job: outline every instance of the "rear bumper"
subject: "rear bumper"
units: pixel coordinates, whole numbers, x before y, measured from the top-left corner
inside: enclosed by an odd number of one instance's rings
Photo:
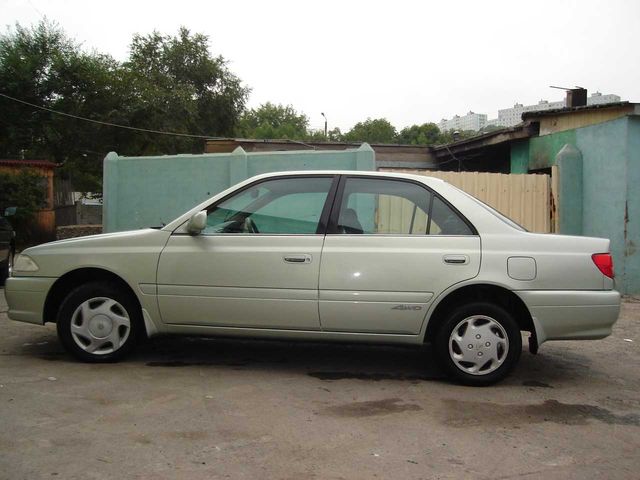
[[[609,336],[612,331],[612,327],[618,318],[620,309],[621,299],[619,292],[612,290],[606,291],[519,291],[515,292],[526,304],[532,316],[537,338],[538,346],[549,340],[577,340],[600,339]]]
[[[43,314],[45,301],[50,288],[56,280],[56,278],[42,277],[11,277],[7,279],[5,286],[5,294],[7,302],[9,308],[8,313],[9,318],[13,320],[42,325],[44,323]]]

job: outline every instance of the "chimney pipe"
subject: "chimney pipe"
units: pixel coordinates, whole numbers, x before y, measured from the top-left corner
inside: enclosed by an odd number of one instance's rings
[[[587,106],[587,89],[581,87],[577,87],[572,89],[567,89],[566,94],[566,107],[570,108],[574,107]]]

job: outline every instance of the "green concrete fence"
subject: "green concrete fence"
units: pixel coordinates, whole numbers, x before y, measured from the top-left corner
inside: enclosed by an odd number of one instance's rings
[[[113,232],[161,225],[170,221],[195,205],[241,181],[262,173],[284,171],[317,170],[348,170],[375,171],[375,153],[367,143],[356,149],[333,151],[292,151],[247,153],[240,147],[230,154],[175,155],[170,156],[125,157],[111,151],[104,160],[103,192],[103,232]]]

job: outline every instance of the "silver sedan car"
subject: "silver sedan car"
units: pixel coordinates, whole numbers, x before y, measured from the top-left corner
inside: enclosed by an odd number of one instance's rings
[[[606,239],[529,233],[493,209],[442,180],[406,174],[322,171],[274,173],[253,177],[209,199],[163,227],[65,240],[28,248],[17,257],[6,288],[10,319],[37,324],[56,323],[61,344],[74,356],[88,362],[116,361],[132,350],[140,339],[164,333],[419,345],[430,342],[438,360],[450,375],[465,384],[486,385],[504,378],[521,357],[523,332],[528,332],[531,352],[548,340],[599,339],[608,336],[619,314],[620,295],[614,288],[610,242]]]

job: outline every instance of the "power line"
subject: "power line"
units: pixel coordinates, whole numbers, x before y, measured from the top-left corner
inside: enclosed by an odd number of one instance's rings
[[[0,93],[1,96],[10,100],[52,113],[80,120],[102,125],[119,128],[148,133],[183,137],[207,139],[221,139],[227,137],[215,137],[200,135],[182,133],[174,132],[170,132],[141,128],[118,124],[88,118],[74,115],[37,105],[2,93]]]
[[[229,138],[227,137],[221,137],[198,135],[174,132],[170,132],[141,128],[124,125],[101,121],[84,117],[74,115],[37,105],[8,95],[0,93],[0,96],[19,103],[52,113],[76,119],[102,125],[119,128],[148,133],[193,138],[197,138],[211,140],[224,140]],[[302,145],[315,150],[316,147],[301,141],[285,139],[286,142],[296,144]]]

